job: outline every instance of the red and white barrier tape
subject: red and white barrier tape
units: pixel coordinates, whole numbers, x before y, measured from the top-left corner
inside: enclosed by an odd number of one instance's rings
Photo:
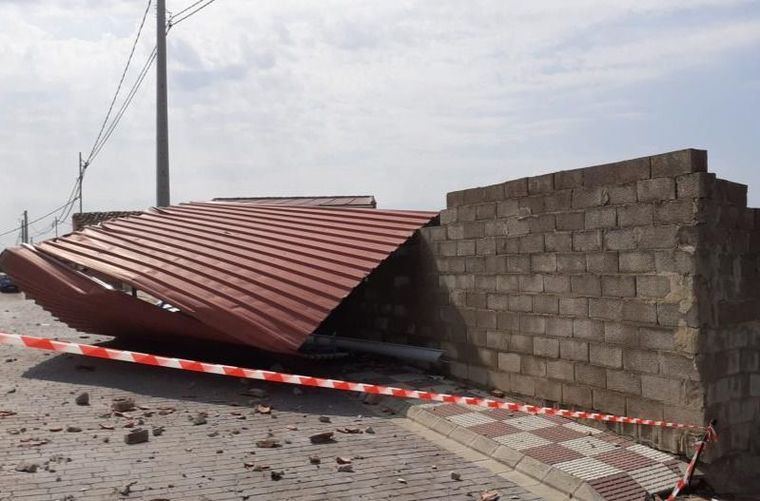
[[[717,434],[714,428],[714,420],[706,429],[705,435],[701,441],[697,442],[697,446],[694,454],[682,478],[678,480],[666,501],[673,501],[684,487],[688,486],[696,466],[698,459],[707,443],[717,441]]]
[[[159,356],[123,350],[118,350],[96,346],[0,332],[0,344],[41,350],[54,351],[140,364],[274,382],[384,395],[402,398],[410,398],[492,408],[497,408],[537,415],[560,416],[570,418],[643,425],[679,429],[689,429],[702,430],[704,426],[589,412],[542,407],[482,398],[460,396],[338,380],[282,373]]]

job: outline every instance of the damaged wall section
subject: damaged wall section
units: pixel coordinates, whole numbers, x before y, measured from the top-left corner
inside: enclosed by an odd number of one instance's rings
[[[634,416],[702,424],[713,418],[719,419],[720,443],[709,448],[705,459],[712,464],[713,482],[721,487],[758,489],[755,472],[760,471],[760,290],[758,274],[760,243],[760,212],[746,208],[746,186],[722,180],[707,172],[706,151],[686,150],[633,160],[528,178],[449,193],[440,226],[426,228],[402,250],[414,259],[391,258],[357,290],[326,325],[344,330],[340,334],[444,348],[449,374],[512,393],[527,401]],[[615,424],[617,431],[664,450],[690,454],[693,443],[684,432]]]

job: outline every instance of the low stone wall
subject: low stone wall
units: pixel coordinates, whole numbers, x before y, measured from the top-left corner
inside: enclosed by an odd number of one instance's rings
[[[323,327],[344,334],[444,348],[451,375],[509,392],[529,401],[672,421],[702,423],[717,417],[722,438],[719,447],[711,447],[706,458],[720,474],[714,482],[745,488],[753,480],[760,456],[760,306],[757,280],[760,218],[755,210],[746,208],[746,187],[718,179],[707,171],[706,151],[685,150],[623,162],[545,175],[449,193],[439,226],[427,227],[356,290]],[[686,434],[646,427],[616,425],[619,431],[662,449],[680,453],[691,453],[692,442]]]

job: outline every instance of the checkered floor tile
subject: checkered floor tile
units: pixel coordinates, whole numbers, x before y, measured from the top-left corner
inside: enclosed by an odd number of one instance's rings
[[[680,476],[685,463],[668,455],[615,434],[576,422],[560,416],[529,415],[502,409],[485,408],[476,406],[436,403],[408,400],[416,405],[422,405],[427,411],[474,432],[586,481],[607,501],[630,501],[643,499],[646,493],[653,493],[673,486]],[[407,384],[413,388],[452,394],[493,398],[478,390],[469,390],[439,377],[429,379],[417,372],[399,376],[391,373],[396,382],[391,385]],[[389,373],[373,374],[372,383]]]
[[[551,442],[529,432],[521,432],[497,437],[493,437],[493,440],[516,450],[522,450],[551,444]]]
[[[587,481],[602,478],[623,471],[613,466],[594,458],[588,457],[584,457],[574,460],[555,464],[554,466],[559,469]]]

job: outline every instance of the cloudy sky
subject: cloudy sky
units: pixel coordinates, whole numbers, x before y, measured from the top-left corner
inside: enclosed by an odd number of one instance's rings
[[[760,0],[643,0],[451,1],[220,0],[175,26],[169,34],[170,147],[173,202],[199,200],[220,196],[375,194],[382,208],[441,209],[449,190],[688,147],[709,149],[711,170],[722,177],[750,185],[750,202],[760,204]],[[78,151],[89,153],[116,86],[148,0],[0,0],[0,233],[15,226],[24,208],[33,220],[66,201],[76,174]],[[139,209],[155,203],[154,121],[155,79],[150,73],[118,128],[89,168],[84,185],[84,210]],[[155,44],[155,12],[152,8],[125,86],[130,85]],[[167,0],[169,11],[179,12],[193,0]],[[53,220],[35,223],[31,234],[47,232]],[[0,238],[0,247],[15,243],[16,233]]]

